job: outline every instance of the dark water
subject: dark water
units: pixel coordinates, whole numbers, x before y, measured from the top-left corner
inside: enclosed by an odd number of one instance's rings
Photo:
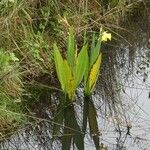
[[[34,118],[34,122],[10,137],[1,143],[1,149],[20,149],[43,150],[61,149],[66,150],[70,149],[89,150],[146,150],[150,150],[150,70],[150,17],[148,8],[144,8],[144,10],[137,11],[136,13],[124,19],[126,20],[120,23],[120,26],[128,30],[114,30],[114,41],[103,47],[103,65],[97,85],[94,93],[91,97],[85,98],[82,94],[82,87],[78,89],[76,98],[77,102],[65,108],[59,104],[56,110],[57,102],[62,99],[58,92],[46,97],[50,98],[53,104],[42,104],[37,108],[38,112],[37,118]],[[45,96],[45,92],[42,96]]]

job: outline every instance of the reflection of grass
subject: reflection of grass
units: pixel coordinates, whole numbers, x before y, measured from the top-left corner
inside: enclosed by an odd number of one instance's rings
[[[16,129],[17,126],[23,122],[24,122],[22,117],[21,104],[20,93],[21,95],[22,89],[20,84],[20,80],[17,76],[17,74],[16,73],[14,77],[13,75],[13,71],[11,75],[10,74],[6,75],[0,83],[0,130],[1,134],[0,138],[6,135],[13,130]]]
[[[18,126],[24,122],[25,122],[24,118],[26,118],[22,116],[22,113],[20,109],[20,104],[18,102],[14,102],[12,98],[10,98],[7,94],[0,92],[1,101],[0,102],[0,140],[8,134],[12,132],[14,131],[12,130],[16,130]]]

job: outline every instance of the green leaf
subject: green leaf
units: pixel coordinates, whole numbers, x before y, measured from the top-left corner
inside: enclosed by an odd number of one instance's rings
[[[97,58],[100,52],[101,44],[101,39],[99,38],[95,47],[94,46],[95,40],[95,36],[93,37],[92,48],[94,49],[91,49],[91,53],[90,62],[90,67],[93,65]]]
[[[86,73],[84,77],[85,77],[85,86],[84,91],[85,95],[88,95],[86,96],[90,95],[94,88],[97,80],[98,78],[100,67],[101,66],[102,54],[100,53],[97,59],[96,60],[96,61],[88,71],[86,71]]]
[[[87,64],[84,76],[84,93],[87,93],[88,89],[88,82],[89,68],[89,59],[88,62],[88,66]]]
[[[89,60],[88,59],[87,44],[83,46],[77,58],[76,67],[75,78],[76,82],[76,86],[78,86],[82,80],[84,75],[85,75],[85,73],[88,67]]]
[[[54,44],[54,58],[56,70],[59,81],[61,84],[62,90],[65,91],[65,84],[66,82],[64,68],[64,64],[63,59],[56,44]]]
[[[12,61],[17,62],[15,61],[19,61],[19,60],[15,55],[14,53],[10,53],[10,57]]]
[[[88,90],[88,94],[90,94],[93,90],[95,86],[96,82],[98,78],[100,66],[101,66],[102,54],[100,53],[96,61],[91,68],[89,73],[88,82],[88,87],[89,85]]]
[[[66,81],[66,91],[68,95],[70,100],[72,100],[74,96],[75,88],[76,90],[75,85],[75,80],[73,75],[72,74],[70,66],[68,64],[67,60],[64,60],[64,69]]]
[[[73,28],[70,28],[69,36],[68,41],[67,57],[67,60],[71,68],[73,68],[75,63],[75,41],[74,37]]]
[[[70,78],[71,78],[72,74],[71,69],[66,59],[65,59],[63,63],[64,63],[64,70],[66,81]]]
[[[89,88],[90,92],[89,90],[90,94],[93,90],[95,86],[96,82],[98,78],[99,73],[101,65],[102,57],[102,53],[100,53],[95,63],[95,65],[94,63],[91,69],[90,75],[89,76],[89,80],[88,78],[89,82]]]

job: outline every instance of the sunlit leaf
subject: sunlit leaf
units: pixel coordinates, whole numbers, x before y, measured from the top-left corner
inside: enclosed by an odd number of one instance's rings
[[[56,44],[54,44],[54,58],[56,70],[59,81],[61,83],[61,87],[63,90],[64,92],[65,88],[65,84],[66,82],[65,77],[64,66],[63,59]]]
[[[64,69],[66,81],[66,91],[70,100],[72,100],[73,99],[76,87],[75,86],[75,79],[73,75],[72,74],[70,66],[68,64],[67,60],[64,60]]]
[[[99,71],[101,64],[102,54],[99,54],[99,55],[96,61],[93,65],[90,71],[89,78],[88,77],[89,87],[89,92],[92,92],[96,83],[98,77]]]
[[[76,67],[76,72],[75,76],[76,82],[76,86],[78,86],[81,82],[85,73],[86,69],[88,66],[88,61],[89,63],[87,49],[87,44],[83,46],[77,58]]]
[[[71,68],[70,67],[66,59],[65,59],[63,63],[64,63],[63,67],[64,65],[64,71],[66,80],[69,80],[67,79],[71,78],[72,74]]]
[[[90,67],[93,65],[97,58],[100,52],[101,44],[101,40],[98,40],[98,41],[96,45],[91,51],[90,63]]]
[[[19,61],[19,60],[15,55],[14,53],[10,53],[10,57],[12,61],[17,62],[15,61]]]

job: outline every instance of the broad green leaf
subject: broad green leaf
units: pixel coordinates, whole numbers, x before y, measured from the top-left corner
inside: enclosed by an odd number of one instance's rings
[[[89,58],[88,60],[88,64],[87,64],[84,76],[84,89],[85,95],[87,93],[88,89],[88,82],[89,68]]]
[[[90,64],[90,67],[93,65],[97,58],[100,52],[101,44],[101,40],[98,40],[98,41],[95,47],[93,47],[95,48],[91,50]]]
[[[75,88],[76,90],[75,85],[75,79],[73,75],[72,74],[70,66],[68,64],[67,60],[64,60],[64,69],[66,80],[66,91],[70,100],[72,100],[74,96]]]
[[[92,68],[91,68],[88,80],[89,84],[89,93],[91,93],[92,92],[94,88],[98,77],[99,71],[101,64],[102,54],[99,54],[99,55],[95,63],[96,64],[93,64]]]
[[[56,44],[54,44],[54,58],[56,70],[59,81],[61,84],[62,89],[64,92],[65,88],[65,84],[66,82],[65,77],[64,66],[63,59]]]
[[[73,28],[70,28],[69,36],[68,41],[67,57],[67,60],[71,68],[73,68],[75,63],[75,41],[74,37]]]
[[[71,67],[70,69],[70,67],[66,59],[65,59],[63,63],[64,63],[64,69],[66,81],[69,77],[70,79],[72,75]],[[68,82],[66,82],[66,83],[67,83]]]
[[[77,58],[76,67],[75,79],[76,81],[76,87],[79,85],[82,80],[84,75],[85,75],[85,71],[87,70],[89,61],[88,59],[87,44],[83,46]]]

